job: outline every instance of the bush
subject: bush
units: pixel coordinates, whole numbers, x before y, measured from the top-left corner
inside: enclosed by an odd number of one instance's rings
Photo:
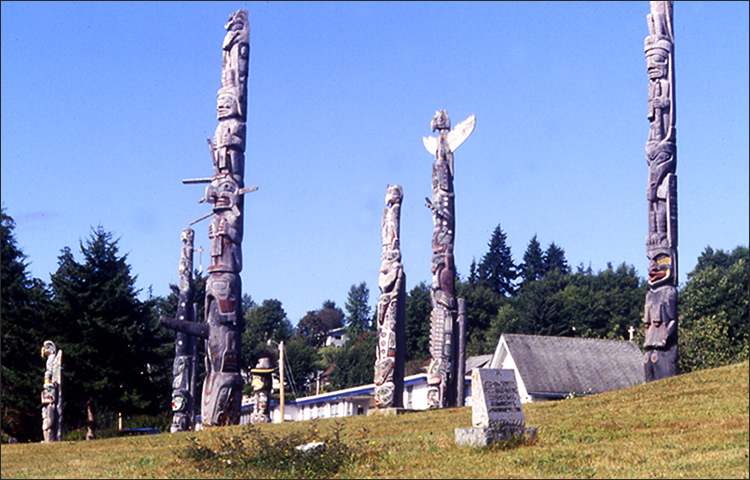
[[[193,462],[200,471],[218,475],[223,471],[224,475],[246,478],[331,478],[344,469],[351,467],[361,459],[370,456],[365,438],[361,443],[349,445],[343,442],[341,438],[343,423],[336,423],[332,433],[325,435],[319,433],[314,420],[308,432],[293,432],[285,436],[279,436],[263,433],[258,427],[250,425],[238,436],[218,436],[218,448],[213,449],[201,443],[197,437],[193,436],[187,438],[189,443],[176,453],[180,459]]]

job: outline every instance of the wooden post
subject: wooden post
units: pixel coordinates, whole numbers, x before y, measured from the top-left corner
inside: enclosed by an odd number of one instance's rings
[[[280,423],[284,423],[285,388],[284,390],[284,343],[282,340],[279,344],[280,358],[279,366],[280,390]]]

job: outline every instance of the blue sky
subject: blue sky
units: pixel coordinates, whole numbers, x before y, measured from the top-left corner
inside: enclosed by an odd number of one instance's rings
[[[648,79],[643,48],[650,2],[350,2],[318,3],[296,2],[1,2],[2,204],[16,222],[16,239],[29,260],[31,275],[47,282],[65,245],[81,260],[79,245],[98,224],[114,234],[138,279],[136,287],[164,296],[177,281],[181,230],[210,209],[198,202],[205,186],[182,184],[182,179],[210,176],[213,170],[206,143],[217,125],[215,106],[220,80],[223,27],[230,13],[244,7],[249,12],[251,49],[245,182],[260,188],[246,197],[243,288],[256,302],[278,298],[293,323],[330,298],[343,308],[351,285],[366,281],[376,307],[381,218],[387,184],[402,185],[401,247],[408,289],[430,278],[432,218],[423,198],[431,196],[431,156],[422,145],[435,110],[446,109],[454,125],[474,113],[477,128],[455,153],[456,229],[456,268],[464,278],[473,259],[480,261],[495,227],[500,224],[517,263],[535,233],[544,250],[552,242],[563,248],[569,263],[599,270],[626,262],[645,278],[647,221],[645,144],[649,126],[646,113]],[[705,246],[728,250],[749,243],[748,2],[678,2],[674,5],[679,205],[679,280],[683,284]],[[196,247],[208,248],[207,221],[196,224]]]

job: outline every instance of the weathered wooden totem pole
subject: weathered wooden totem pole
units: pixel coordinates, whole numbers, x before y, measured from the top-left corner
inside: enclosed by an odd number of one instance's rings
[[[267,350],[263,350],[259,356],[256,366],[250,372],[252,376],[251,384],[253,389],[253,394],[255,405],[253,412],[250,417],[250,422],[254,424],[271,422],[269,406],[272,388],[272,374],[274,370],[272,363],[272,359],[273,355]]]
[[[243,381],[239,371],[241,347],[241,339],[238,327],[241,320],[241,285],[240,274],[242,267],[241,247],[243,232],[244,194],[255,190],[257,187],[244,188],[244,155],[246,130],[247,86],[249,55],[249,29],[247,11],[242,9],[231,15],[225,27],[227,31],[223,44],[223,60],[221,86],[217,96],[217,117],[219,121],[213,141],[208,140],[215,173],[213,177],[182,181],[186,183],[208,183],[204,197],[198,201],[212,203],[212,212],[192,222],[191,224],[213,215],[209,228],[211,265],[207,269],[208,273],[205,302],[205,323],[197,324],[179,320],[161,319],[169,327],[206,339],[206,377],[203,383],[201,407],[201,423],[203,427],[234,424],[239,422]]]
[[[457,304],[454,291],[455,269],[453,253],[455,231],[455,211],[453,181],[454,176],[453,159],[453,152],[472,133],[475,123],[474,115],[459,123],[455,129],[451,130],[450,120],[445,110],[439,110],[435,115],[431,123],[432,131],[438,130],[438,137],[423,137],[425,148],[436,157],[432,169],[432,200],[426,198],[426,205],[431,209],[435,228],[432,238],[433,253],[431,270],[432,274],[431,298],[432,304],[431,319],[430,350],[432,358],[428,368],[428,407],[433,408],[452,406],[456,399],[456,390],[463,382],[458,382],[456,371],[457,362],[454,341],[459,335]]]
[[[173,365],[173,387],[172,400],[173,420],[170,428],[171,432],[186,431],[194,429],[195,413],[195,404],[196,364],[197,357],[196,346],[197,338],[178,329],[175,338],[175,357]],[[182,230],[181,238],[182,244],[179,271],[180,278],[178,303],[176,317],[178,321],[193,323],[193,328],[198,326],[197,306],[194,301],[193,265],[194,232],[190,227]],[[173,322],[176,319],[162,318],[163,323]]]
[[[400,239],[400,210],[403,194],[401,185],[387,186],[386,203],[382,218],[382,242],[381,265],[378,285],[381,292],[377,308],[377,325],[378,335],[374,376],[375,392],[375,403],[378,408],[403,407],[404,364],[405,358],[405,275],[401,262]]]
[[[646,327],[644,346],[645,353],[644,360],[646,381],[651,381],[677,375],[678,322],[677,309],[677,245],[678,241],[677,222],[676,134],[673,17],[673,1],[652,1],[647,18],[649,33],[645,40],[645,52],[649,82],[648,93],[648,116],[650,127],[646,148],[646,158],[649,168],[649,174],[647,190],[648,214],[647,256],[649,260],[648,277],[648,289],[645,302],[644,322]]]
[[[62,424],[63,418],[62,403],[63,399],[62,394],[62,350],[58,350],[51,340],[45,341],[41,350],[41,354],[43,358],[46,356],[46,368],[44,376],[44,386],[41,393],[42,413],[42,425],[44,442],[49,442],[62,441]]]

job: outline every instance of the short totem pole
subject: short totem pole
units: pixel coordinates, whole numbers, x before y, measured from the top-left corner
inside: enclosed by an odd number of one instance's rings
[[[250,370],[252,377],[251,382],[255,404],[253,412],[250,417],[250,422],[254,424],[271,422],[269,405],[272,388],[272,374],[274,370],[272,363],[273,356],[269,351],[264,349],[260,354],[256,366]]]
[[[648,277],[648,289],[645,302],[644,322],[646,327],[644,346],[645,353],[644,360],[646,381],[651,381],[677,375],[678,320],[677,313],[677,197],[676,152],[673,1],[652,1],[647,18],[649,33],[645,40],[645,52],[649,82],[648,93],[648,116],[650,127],[646,148],[646,157],[649,168],[649,177],[647,189],[648,215],[647,256],[649,260]]]
[[[438,137],[423,137],[425,148],[436,157],[432,169],[432,200],[426,198],[426,205],[431,209],[435,228],[432,238],[432,278],[431,297],[432,305],[431,318],[430,351],[432,358],[427,371],[428,393],[428,407],[433,408],[452,406],[456,399],[456,390],[463,383],[458,381],[456,373],[457,359],[455,359],[454,338],[458,337],[460,329],[457,323],[457,303],[454,292],[455,270],[453,252],[455,231],[455,211],[453,183],[454,176],[453,153],[473,131],[475,123],[474,115],[459,123],[455,129],[451,130],[450,120],[445,110],[439,110],[435,115],[431,123],[432,131],[438,130]]]
[[[163,323],[177,330],[204,338],[206,343],[206,376],[204,380],[201,405],[201,424],[204,428],[216,425],[231,425],[239,422],[243,381],[239,371],[240,366],[241,340],[239,326],[241,319],[241,280],[242,258],[241,247],[243,232],[244,194],[256,190],[258,187],[244,187],[244,161],[247,103],[247,85],[249,54],[249,29],[247,11],[242,9],[231,15],[225,27],[227,31],[223,44],[223,61],[220,90],[217,95],[217,117],[219,121],[213,141],[208,140],[215,174],[209,178],[184,180],[183,183],[209,183],[204,197],[198,201],[212,203],[212,212],[192,222],[192,224],[215,214],[209,226],[211,264],[207,269],[208,273],[205,302],[205,323],[197,324],[178,320],[161,319]]]
[[[377,308],[377,327],[378,335],[374,377],[376,406],[380,408],[403,407],[403,392],[405,348],[405,275],[401,262],[400,239],[400,209],[403,196],[402,188],[398,185],[387,186],[386,205],[383,211],[382,224],[382,242],[381,265],[378,285],[381,292]]]
[[[44,376],[44,386],[41,394],[42,412],[42,425],[44,442],[49,442],[62,441],[62,423],[63,419],[62,404],[62,350],[58,350],[51,340],[45,341],[41,350],[41,354],[43,358],[46,356],[46,368]]]

